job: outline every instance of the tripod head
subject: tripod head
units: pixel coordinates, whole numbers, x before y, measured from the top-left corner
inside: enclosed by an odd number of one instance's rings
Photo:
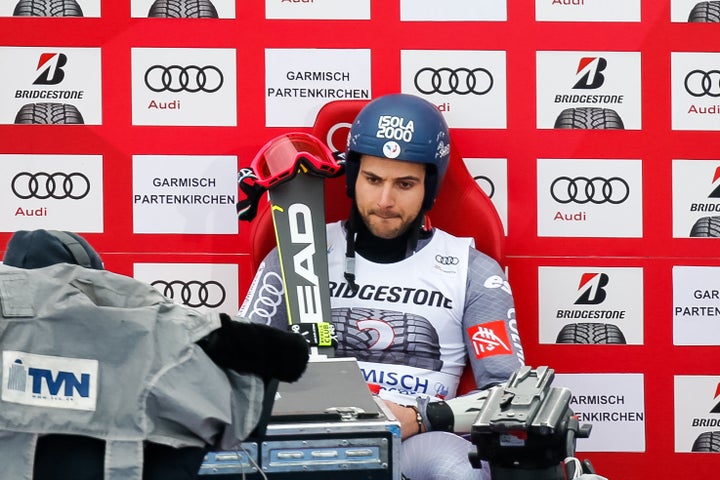
[[[551,387],[555,371],[547,367],[521,367],[510,378],[504,386],[493,387],[488,393],[488,397],[479,409],[479,413],[471,428],[471,441],[477,448],[470,456],[470,461],[476,468],[480,468],[480,460],[486,460],[489,464],[493,480],[562,480],[566,478],[564,464],[565,458],[574,457],[576,438],[588,438],[591,428],[590,424],[581,426],[569,407],[571,392],[566,388]]]

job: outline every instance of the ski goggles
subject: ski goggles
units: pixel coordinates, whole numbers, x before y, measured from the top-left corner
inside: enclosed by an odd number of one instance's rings
[[[335,159],[329,148],[317,138],[310,134],[299,132],[294,132],[278,136],[263,146],[251,163],[251,167],[257,178],[257,183],[266,188],[282,183],[291,179],[300,171],[324,177],[333,177],[342,173],[342,167]]]

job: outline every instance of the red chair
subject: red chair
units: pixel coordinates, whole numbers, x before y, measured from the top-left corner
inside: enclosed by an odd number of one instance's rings
[[[475,247],[504,265],[504,232],[500,218],[492,202],[477,184],[467,170],[461,156],[451,142],[451,155],[447,172],[435,204],[429,214],[431,224],[457,236],[475,238]],[[323,106],[318,113],[312,132],[318,138],[325,141],[332,150],[344,150],[349,128],[356,115],[367,102],[363,101],[348,100],[331,102]],[[272,217],[268,203],[264,202],[259,206],[256,218],[250,223],[251,261],[253,270],[257,269],[262,260],[276,244]],[[326,221],[331,222],[347,218],[350,208],[350,200],[345,193],[345,177],[326,180]],[[466,392],[473,389],[474,385],[471,369],[467,368],[464,373],[457,393]]]

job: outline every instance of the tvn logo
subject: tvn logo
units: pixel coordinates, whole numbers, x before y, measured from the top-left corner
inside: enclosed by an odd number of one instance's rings
[[[32,354],[18,351],[3,351],[2,401],[32,406],[89,411],[96,410],[98,374],[98,361]]]

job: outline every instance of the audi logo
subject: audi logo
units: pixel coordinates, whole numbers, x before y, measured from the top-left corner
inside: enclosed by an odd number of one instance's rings
[[[473,94],[476,95],[484,95],[492,89],[494,82],[493,76],[487,69],[480,67],[472,69],[462,67],[454,69],[443,67],[438,69],[434,69],[430,67],[424,67],[415,74],[414,81],[414,85],[419,92],[425,94],[430,94],[437,93],[443,95],[448,95],[454,93],[461,95]]]
[[[222,72],[216,66],[208,66],[200,67],[193,65],[184,67],[179,65],[164,66],[158,65],[154,65],[147,70],[144,77],[145,84],[151,91],[156,92],[169,91],[175,93],[183,91],[191,93],[196,93],[202,91],[208,93],[213,93],[217,91],[222,87],[224,78]]]
[[[274,272],[266,272],[263,276],[258,287],[256,300],[253,304],[248,316],[253,320],[259,319],[263,319],[268,326],[270,324],[284,298],[284,290],[282,277],[278,274]]]
[[[205,282],[196,281],[194,280],[186,282],[178,280],[174,280],[169,282],[162,280],[156,280],[150,284],[156,288],[165,296],[174,300],[179,293],[179,299],[183,304],[193,308],[204,306],[210,308],[214,308],[220,306],[226,298],[226,292],[223,286],[219,282],[212,280]]]
[[[583,204],[589,203],[598,204],[608,203],[613,204],[618,204],[623,202],[629,197],[629,186],[627,182],[621,178],[617,177],[612,177],[608,179],[600,177],[587,178],[585,177],[577,177],[571,178],[566,176],[562,176],[553,181],[550,188],[552,198],[559,203],[564,204],[572,203]]]
[[[11,190],[18,198],[23,199],[37,198],[38,199],[64,199],[68,198],[78,200],[87,196],[90,190],[90,183],[88,177],[79,172],[66,173],[60,172],[46,173],[48,172],[38,172],[34,173],[26,172],[20,172],[11,180]]]
[[[720,70],[711,70],[707,72],[696,69],[688,73],[685,78],[684,85],[687,92],[694,97],[710,96],[711,97],[720,97]]]
[[[483,175],[479,175],[473,177],[473,178],[480,188],[486,193],[489,198],[493,198],[495,191],[495,186],[493,181],[488,177]]]
[[[457,265],[459,262],[459,258],[452,256],[448,256],[436,255],[435,260],[438,263],[442,265]]]

